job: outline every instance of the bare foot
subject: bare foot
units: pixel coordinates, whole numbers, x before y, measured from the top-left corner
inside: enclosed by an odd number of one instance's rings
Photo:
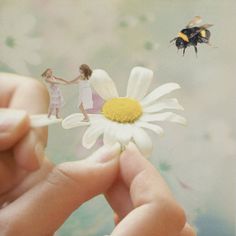
[[[83,118],[85,119],[81,120],[83,122],[89,122],[89,118]]]

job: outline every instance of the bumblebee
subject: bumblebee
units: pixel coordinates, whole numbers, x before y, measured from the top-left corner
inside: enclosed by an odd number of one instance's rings
[[[193,46],[196,54],[196,56],[198,51],[197,47],[197,44],[200,43],[204,43],[208,45],[210,45],[209,41],[210,39],[211,34],[208,28],[214,25],[210,24],[205,24],[201,26],[197,26],[202,20],[203,19],[199,16],[196,16],[190,21],[186,27],[178,33],[178,37],[176,37],[169,42],[171,43],[175,41],[175,44],[178,49],[183,49],[183,56],[185,53],[185,51],[187,47]]]

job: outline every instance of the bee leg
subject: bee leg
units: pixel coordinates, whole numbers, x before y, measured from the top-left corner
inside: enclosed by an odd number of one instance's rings
[[[183,51],[183,57],[185,54],[186,46],[185,48],[184,46]]]
[[[170,43],[174,42],[177,38],[176,36],[174,39],[170,40]]]
[[[196,52],[196,58],[197,56],[198,50],[196,45],[195,47],[194,45],[195,54]]]

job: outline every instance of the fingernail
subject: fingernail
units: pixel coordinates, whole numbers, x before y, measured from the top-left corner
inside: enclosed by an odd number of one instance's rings
[[[15,128],[25,117],[26,116],[26,112],[21,110],[5,109],[0,109],[0,132],[9,132]]]
[[[44,159],[44,145],[43,147],[42,143],[38,143],[37,145],[36,143],[35,150],[35,154],[39,163],[40,167]]]
[[[137,148],[136,144],[131,141],[132,142],[129,142],[124,151],[125,152],[127,151],[125,150],[130,151],[139,152],[140,153],[139,149]]]
[[[127,146],[126,145],[126,149],[129,149],[138,150],[136,145],[132,142],[129,142]]]
[[[119,155],[121,151],[121,147],[119,143],[117,143],[112,146],[103,146],[103,147],[99,149],[88,158],[87,159],[87,160],[95,162],[102,163],[108,162],[114,159]]]

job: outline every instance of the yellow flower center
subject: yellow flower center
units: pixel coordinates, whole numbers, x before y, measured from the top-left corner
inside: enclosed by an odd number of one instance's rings
[[[129,98],[114,98],[105,102],[102,108],[102,112],[105,117],[113,121],[115,121],[121,123],[132,123],[138,119],[142,114],[142,108],[139,102],[133,99]]]

